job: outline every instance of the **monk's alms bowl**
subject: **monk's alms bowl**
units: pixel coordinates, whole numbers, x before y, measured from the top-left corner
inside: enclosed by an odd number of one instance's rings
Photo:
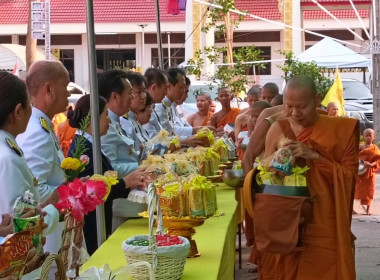
[[[224,169],[222,176],[222,179],[225,184],[233,188],[241,188],[243,185],[244,173],[242,169]]]
[[[363,160],[359,160],[358,173],[358,175],[363,175],[367,170],[367,166],[365,165]]]

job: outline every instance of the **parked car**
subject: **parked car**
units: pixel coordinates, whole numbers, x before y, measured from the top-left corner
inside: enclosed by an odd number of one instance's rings
[[[182,111],[185,119],[190,115],[196,113],[198,110],[196,104],[196,96],[202,92],[206,92],[210,94],[212,100],[214,100],[216,104],[216,112],[220,111],[221,107],[220,103],[216,100],[218,95],[217,93],[220,86],[218,83],[208,81],[200,80],[192,80],[190,86],[188,96],[184,103],[181,106]],[[242,109],[248,107],[248,103],[245,102],[239,98],[239,102],[235,98],[231,102],[232,107],[238,107]],[[250,89],[248,88],[245,90],[247,91]]]
[[[72,95],[68,98],[69,102],[73,102],[75,105],[79,98],[86,94],[88,94],[82,87],[72,82],[70,82],[67,87],[67,89],[71,94]]]
[[[369,88],[361,82],[353,79],[342,79],[344,91],[343,95],[344,95],[346,115],[349,117],[357,119],[360,121],[361,132],[367,128],[373,128],[373,96]]]

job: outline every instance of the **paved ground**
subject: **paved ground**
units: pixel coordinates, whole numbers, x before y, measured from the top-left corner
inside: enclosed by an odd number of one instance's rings
[[[364,215],[364,211],[359,202],[355,201],[354,206],[354,210],[359,214],[353,215],[352,226],[352,231],[357,238],[356,243],[356,264],[357,280],[380,280],[380,174],[377,174],[376,183],[377,181],[374,201],[371,206],[372,215],[370,216]],[[235,280],[251,280],[255,279],[257,275],[254,273],[249,273],[248,270],[255,267],[253,264],[249,264],[248,260],[250,249],[245,246],[245,238],[243,233],[242,235],[242,269],[239,269],[238,264],[238,256],[236,253],[235,276]]]

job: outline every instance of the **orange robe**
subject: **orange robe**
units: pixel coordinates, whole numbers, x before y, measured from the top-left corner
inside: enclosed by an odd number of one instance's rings
[[[63,113],[60,113],[55,115],[52,121],[54,125],[54,131],[57,135],[58,131],[59,126],[67,120],[67,116]]]
[[[69,150],[74,137],[75,136],[76,128],[72,128],[69,124],[67,120],[66,122],[62,123],[58,128],[58,136],[61,146],[63,152],[66,158],[68,156],[68,152]]]
[[[203,126],[207,126],[208,123],[210,119],[213,114],[213,113],[209,111],[208,114],[205,119],[202,125]]]
[[[355,280],[355,266],[353,248],[354,237],[351,232],[351,225],[354,191],[358,167],[359,127],[358,123],[355,119],[330,117],[320,115],[316,123],[312,126],[307,128],[297,136],[297,140],[304,143],[319,153],[322,157],[315,160],[309,160],[305,163],[311,168],[307,174],[307,180],[310,193],[315,200],[313,208],[313,220],[307,224],[303,239],[304,251],[295,251],[285,255],[261,253],[262,264],[259,268],[260,280],[322,280]]]
[[[373,143],[371,146],[361,151],[359,155],[360,159],[367,161],[371,163],[376,162],[376,165],[372,167],[368,167],[366,172],[362,175],[359,175],[357,178],[355,192],[355,199],[360,199],[362,205],[371,205],[372,200],[374,196],[375,187],[376,183],[375,178],[375,174],[376,170],[380,167],[380,151],[378,147]]]
[[[229,123],[234,123],[236,119],[236,118],[239,114],[240,113],[240,109],[238,108],[231,108],[231,111],[225,116],[217,123],[217,128],[222,127],[223,127]]]

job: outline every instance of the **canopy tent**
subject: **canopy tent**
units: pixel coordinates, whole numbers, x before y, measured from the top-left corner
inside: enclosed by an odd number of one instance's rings
[[[370,59],[369,59],[362,55],[357,53],[352,50],[333,40],[329,38],[325,38],[320,41],[296,57],[300,62],[310,62],[314,61],[319,67],[334,68],[363,68],[370,67],[371,63]]]
[[[18,68],[20,70],[26,71],[26,47],[21,45],[15,44],[0,44],[0,70],[12,70],[17,62]],[[37,49],[37,53],[36,58],[38,60],[45,60],[45,55],[43,51],[39,49]],[[54,60],[55,56],[51,58]]]

